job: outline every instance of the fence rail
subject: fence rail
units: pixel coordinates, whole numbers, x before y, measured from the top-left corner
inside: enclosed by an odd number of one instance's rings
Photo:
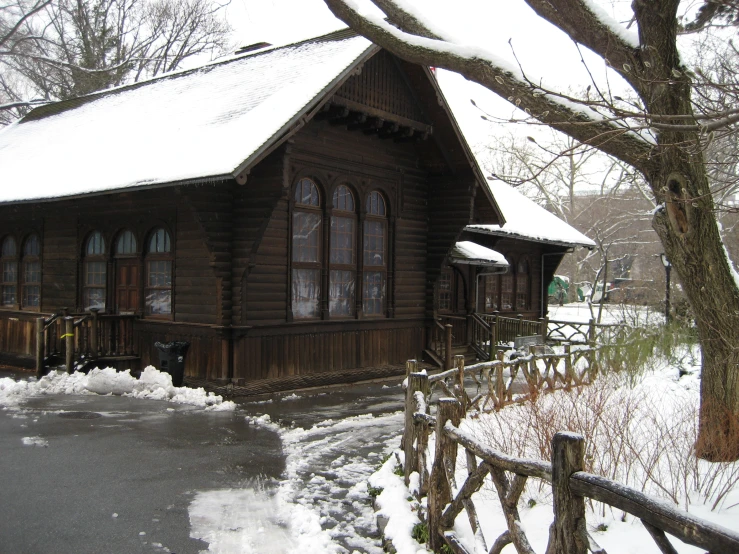
[[[405,411],[405,426],[402,443],[405,454],[405,483],[409,484],[412,473],[418,472],[420,485],[416,494],[419,503],[425,496],[427,508],[423,516],[429,528],[429,549],[437,553],[445,543],[455,553],[465,554],[482,553],[499,554],[506,545],[513,544],[518,553],[535,553],[521,525],[517,505],[528,478],[538,478],[552,488],[554,519],[550,531],[547,553],[566,554],[605,553],[586,531],[585,498],[602,502],[639,518],[663,554],[676,552],[667,537],[667,533],[686,543],[708,550],[712,554],[733,554],[739,551],[739,533],[703,520],[637,490],[606,478],[584,472],[584,437],[573,433],[556,433],[552,441],[552,462],[517,458],[489,447],[459,428],[465,413],[465,402],[457,397],[439,399],[436,416],[430,414],[429,397],[434,377],[413,371],[416,361],[409,361]],[[483,535],[473,497],[489,476],[498,496],[508,528],[488,547],[487,538]],[[466,513],[476,540],[472,551],[462,543],[452,529],[455,519],[462,511]],[[460,447],[464,449],[467,477],[459,486],[456,481],[457,454]],[[433,431],[436,439],[434,454],[428,452],[428,438]],[[458,385],[464,373],[463,364],[454,371]],[[463,388],[458,393],[464,399]]]

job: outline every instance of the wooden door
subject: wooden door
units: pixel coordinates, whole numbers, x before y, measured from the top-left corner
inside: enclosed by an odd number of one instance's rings
[[[137,311],[141,308],[139,302],[140,296],[140,265],[138,260],[117,259],[116,264],[116,309],[118,313],[132,313]]]

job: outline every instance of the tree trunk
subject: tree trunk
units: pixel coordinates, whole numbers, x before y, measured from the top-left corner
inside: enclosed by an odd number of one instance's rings
[[[715,209],[709,188],[703,151],[704,138],[698,133],[667,129],[659,133],[655,153],[659,160],[659,171],[646,177],[657,200],[664,207],[655,213],[652,225],[658,234],[694,311],[702,350],[701,403],[698,440],[695,448],[699,457],[714,461],[739,459],[739,289],[716,224]],[[653,2],[635,0],[633,7],[639,23],[642,62],[649,62],[651,71],[648,94],[641,94],[649,114],[693,115],[690,80],[682,71],[675,41],[677,0],[662,0],[663,9],[656,8]]]

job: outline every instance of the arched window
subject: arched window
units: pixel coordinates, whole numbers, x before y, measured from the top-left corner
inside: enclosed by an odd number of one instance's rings
[[[106,305],[107,263],[105,257],[105,243],[102,235],[99,231],[95,231],[89,235],[85,245],[83,271],[84,276],[83,295],[83,303],[85,309],[95,309],[104,310]]]
[[[158,228],[152,232],[149,238],[146,256],[146,276],[145,307],[147,315],[168,315],[172,313],[172,252],[170,235],[164,228]]]
[[[18,272],[17,247],[15,239],[11,236],[7,236],[3,239],[0,254],[0,262],[2,266],[2,281],[0,285],[1,291],[1,296],[0,300],[3,306],[10,307],[16,306],[17,302],[17,288]]]
[[[137,243],[135,237],[131,231],[125,230],[120,234],[116,243],[116,255],[135,255],[137,251]]]
[[[500,311],[514,311],[514,274],[510,271],[500,276]],[[515,267],[508,259],[511,269]]]
[[[293,318],[313,318],[319,316],[321,260],[320,253],[322,216],[320,206],[320,196],[316,184],[308,178],[303,178],[297,183],[294,197],[295,205],[292,216],[292,289],[291,293]]]
[[[39,308],[40,302],[41,269],[40,256],[41,250],[38,235],[32,234],[24,242],[22,264],[23,269],[22,292],[22,307],[27,308]]]
[[[527,260],[519,260],[516,272],[516,310],[529,310],[529,268]]]
[[[363,285],[363,315],[378,316],[385,314],[387,263],[387,217],[385,200],[379,192],[373,191],[367,195],[367,215],[364,223],[363,246],[363,262],[364,266]]]
[[[340,185],[335,191],[333,197],[333,210],[331,218],[331,223],[329,269],[329,315],[334,316],[350,316],[354,314],[356,271],[356,221],[354,197],[346,185]]]

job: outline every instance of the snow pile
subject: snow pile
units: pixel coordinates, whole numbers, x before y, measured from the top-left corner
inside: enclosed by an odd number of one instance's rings
[[[138,379],[132,376],[129,370],[118,372],[114,368],[94,369],[87,374],[79,372],[69,373],[53,371],[39,380],[17,381],[10,378],[0,378],[0,405],[9,406],[16,406],[22,403],[29,397],[53,394],[79,395],[88,394],[105,395],[109,394],[127,396],[143,399],[161,400],[179,404],[198,406],[213,411],[233,411],[236,405],[230,401],[223,401],[222,397],[206,391],[202,388],[173,387],[171,375],[162,372],[151,366],[147,366]]]
[[[31,446],[48,447],[48,441],[38,436],[34,436],[30,437],[22,437],[22,441],[24,445]]]
[[[407,500],[411,495],[402,478],[393,472],[397,466],[396,457],[391,455],[385,462],[379,470],[370,477],[369,483],[374,489],[383,491],[377,496],[375,503],[380,517],[387,518],[388,522],[384,530],[384,536],[391,540],[398,554],[412,554],[427,553],[428,551],[411,536],[413,527],[420,522],[417,505]]]

